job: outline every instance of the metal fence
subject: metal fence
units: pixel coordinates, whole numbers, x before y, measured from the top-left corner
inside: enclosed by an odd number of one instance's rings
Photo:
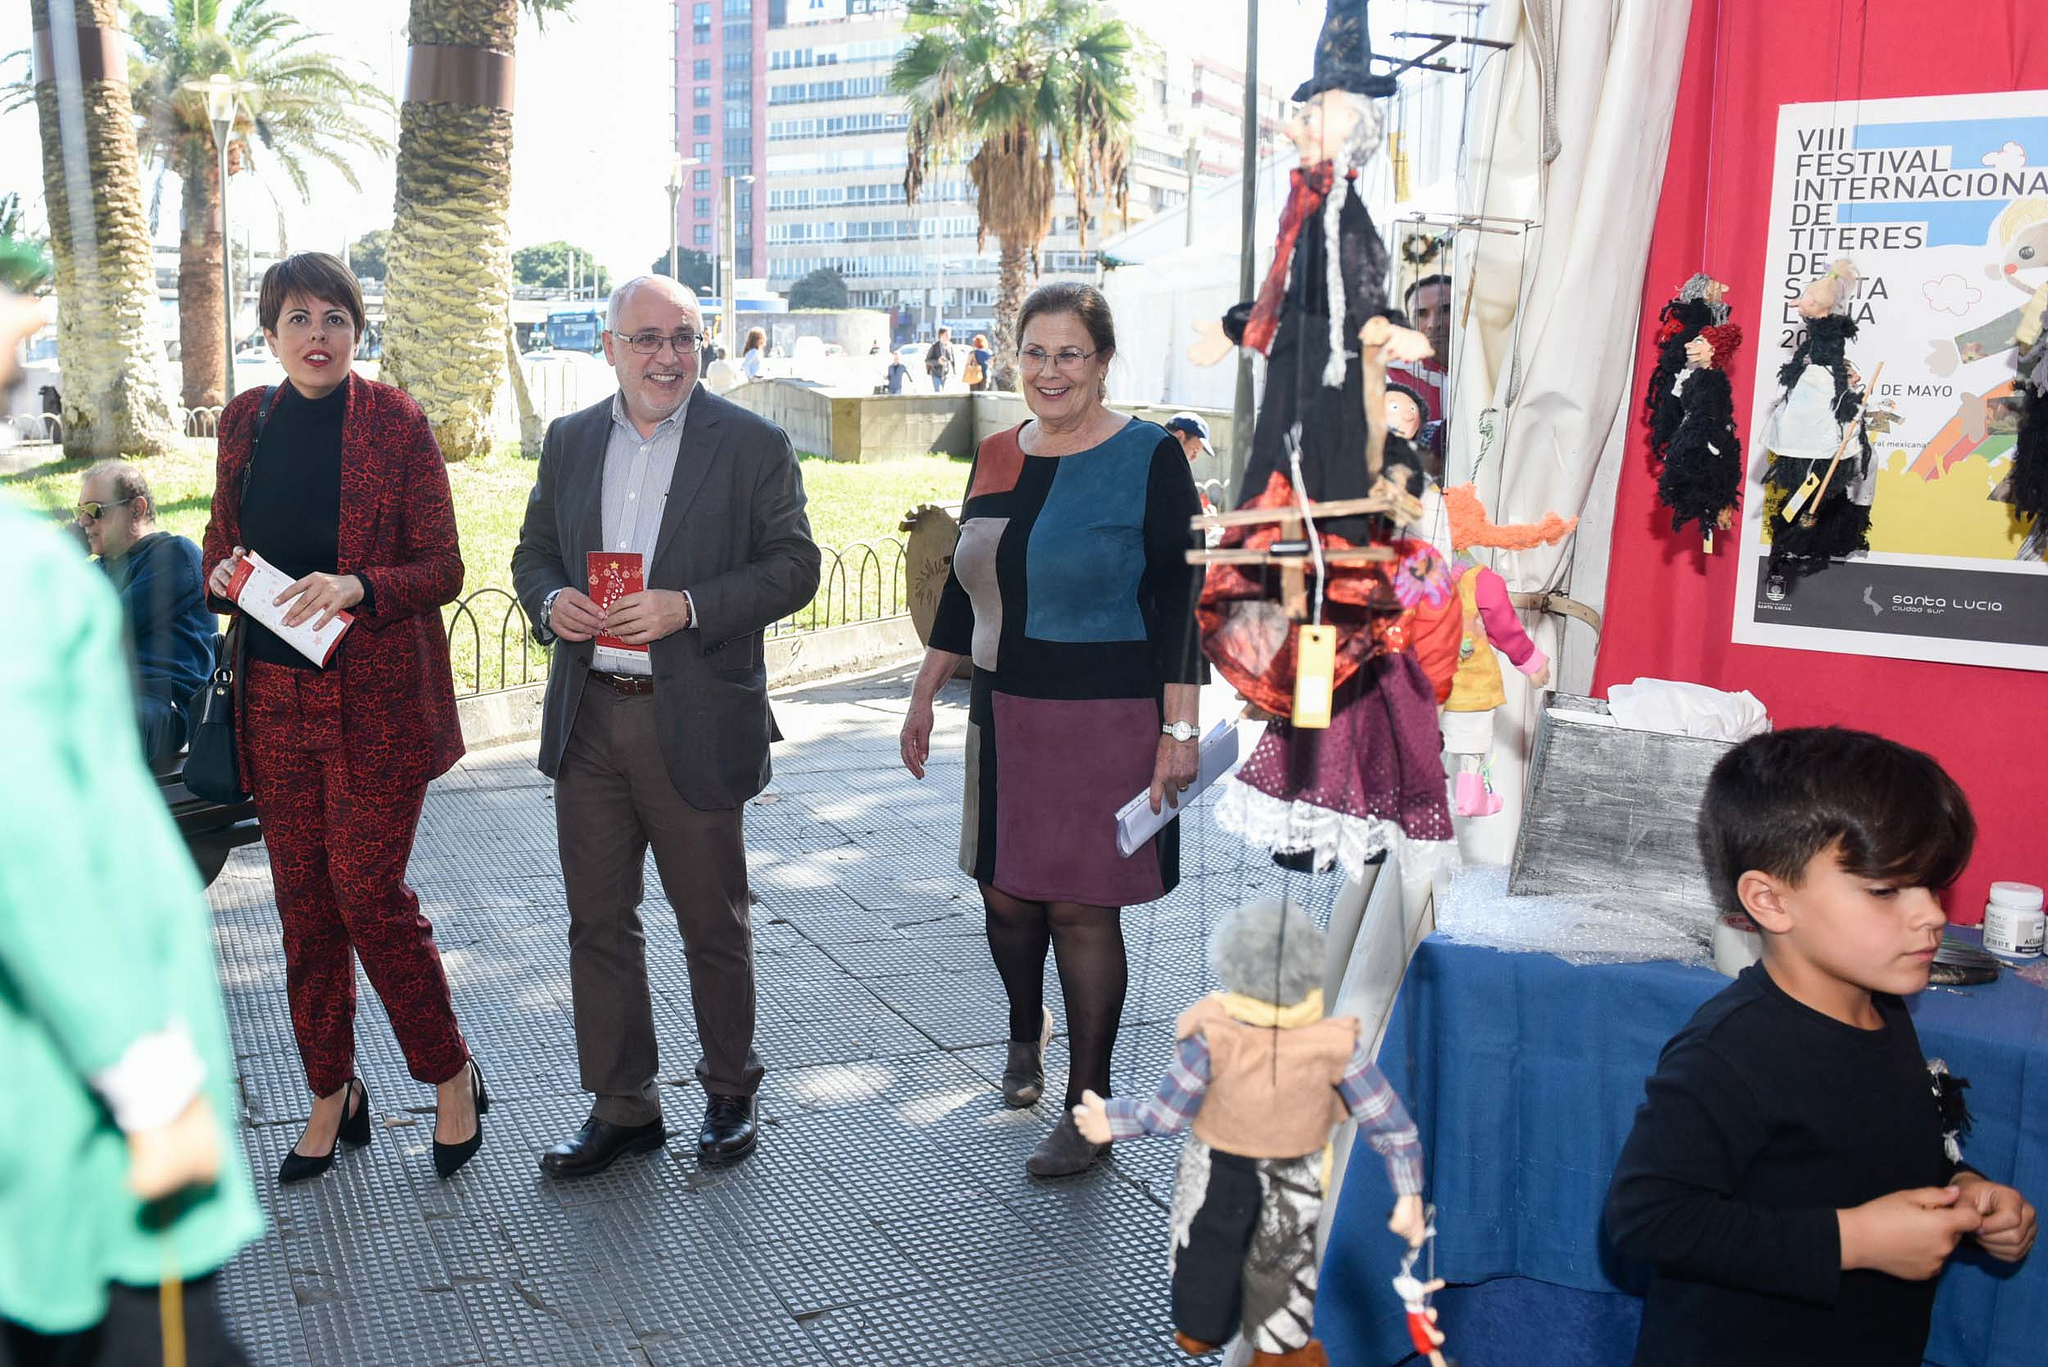
[[[444,609],[458,696],[474,696],[544,681],[551,650],[535,641],[518,599],[507,590],[491,587],[467,595]],[[905,545],[897,537],[886,537],[837,549],[821,548],[823,562],[819,588],[808,606],[767,628],[769,638],[899,617],[907,613]]]
[[[60,415],[44,412],[22,412],[14,414],[7,419],[7,425],[16,445],[61,445],[63,438],[63,423]]]

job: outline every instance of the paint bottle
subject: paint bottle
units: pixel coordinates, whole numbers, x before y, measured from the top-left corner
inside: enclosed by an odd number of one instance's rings
[[[2032,958],[2041,956],[2044,948],[2044,929],[2048,929],[2048,918],[2044,918],[2044,893],[2042,887],[2020,882],[1996,882],[1991,885],[1983,926],[1983,947],[1993,953],[2008,957]]]

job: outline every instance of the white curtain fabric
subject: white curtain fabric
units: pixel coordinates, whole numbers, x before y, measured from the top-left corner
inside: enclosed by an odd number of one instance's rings
[[[1578,535],[1559,546],[1490,557],[1513,591],[1557,588],[1596,607],[1604,600],[1612,484],[1629,415],[1639,301],[1690,20],[1691,0],[1528,0],[1491,8],[1486,36],[1514,43],[1473,87],[1462,211],[1541,224],[1522,235],[1460,232],[1454,304],[1449,478],[1476,481],[1495,522],[1529,522],[1550,510],[1583,518]],[[1508,704],[1497,711],[1492,775],[1506,807],[1495,817],[1460,823],[1465,858],[1503,864],[1511,855],[1534,731],[1536,695],[1508,668]],[[1583,627],[1564,640],[1557,617],[1524,613],[1524,620],[1561,681],[1582,686],[1591,673]]]

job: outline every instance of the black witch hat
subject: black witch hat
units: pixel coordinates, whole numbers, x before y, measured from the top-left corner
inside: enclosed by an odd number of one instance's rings
[[[1373,73],[1371,44],[1367,20],[1368,0],[1327,0],[1326,17],[1315,46],[1313,75],[1294,92],[1293,99],[1301,103],[1322,92],[1333,89],[1373,97],[1384,97],[1394,94],[1398,85],[1392,76]]]

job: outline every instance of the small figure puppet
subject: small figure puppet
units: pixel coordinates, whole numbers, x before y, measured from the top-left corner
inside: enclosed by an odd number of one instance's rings
[[[1808,334],[1778,374],[1784,392],[1774,408],[1768,439],[1766,520],[1771,542],[1769,569],[1774,585],[1824,567],[1829,562],[1867,549],[1875,482],[1871,446],[1862,418],[1864,396],[1860,375],[1846,357],[1846,343],[1857,336],[1858,326],[1849,313],[1859,275],[1845,258],[1805,288],[1798,305]]]
[[[1456,588],[1456,614],[1463,628],[1440,721],[1445,752],[1457,759],[1455,802],[1458,814],[1469,818],[1497,814],[1504,804],[1488,783],[1488,759],[1493,747],[1493,713],[1506,701],[1502,672],[1493,648],[1498,647],[1538,691],[1550,682],[1550,662],[1521,626],[1501,575],[1464,554],[1473,548],[1524,549],[1556,543],[1574,531],[1578,521],[1548,514],[1537,524],[1502,526],[1491,521],[1472,484],[1443,490],[1442,504],[1447,522]]]
[[[1328,1358],[1312,1334],[1317,1272],[1315,1238],[1327,1172],[1327,1151],[1332,1129],[1352,1117],[1383,1161],[1398,1199],[1388,1227],[1413,1247],[1422,1241],[1427,1226],[1419,1133],[1367,1053],[1356,1017],[1325,1017],[1320,987],[1325,945],[1323,933],[1301,910],[1275,897],[1245,905],[1218,925],[1209,945],[1210,967],[1225,990],[1202,999],[1180,1016],[1177,1053],[1155,1096],[1141,1101],[1086,1092],[1073,1117],[1093,1143],[1194,1130],[1185,1142],[1176,1177],[1169,1267],[1176,1342],[1191,1355],[1206,1354],[1241,1330],[1256,1363],[1272,1367],[1323,1367]]]
[[[1438,1311],[1427,1302],[1429,1297],[1444,1287],[1444,1281],[1438,1277],[1425,1281],[1414,1277],[1412,1268],[1420,1247],[1411,1247],[1404,1255],[1399,1273],[1392,1280],[1392,1288],[1403,1304],[1411,1342],[1419,1355],[1433,1367],[1455,1367],[1442,1351],[1446,1336],[1438,1326]],[[1434,1237],[1432,1226],[1424,1237]]]
[[[1728,371],[1743,338],[1739,326],[1727,321],[1726,285],[1703,274],[1694,274],[1663,312],[1658,366],[1644,400],[1653,462],[1659,471],[1659,497],[1672,512],[1674,532],[1695,521],[1705,537],[1729,528],[1740,496],[1743,470]]]

